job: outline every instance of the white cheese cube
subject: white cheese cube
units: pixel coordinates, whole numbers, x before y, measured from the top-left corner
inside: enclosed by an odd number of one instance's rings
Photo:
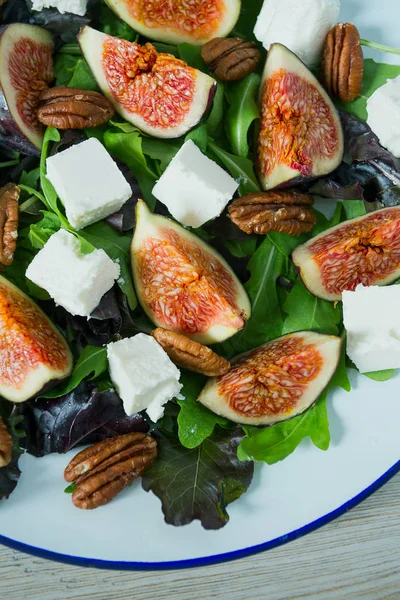
[[[56,303],[64,308],[73,315],[89,317],[92,312],[98,305],[102,297],[114,284],[120,273],[120,268],[118,264],[112,261],[102,249],[96,249],[92,253],[83,255],[80,251],[80,242],[74,235],[64,230],[58,230],[47,242],[34,258],[28,267],[26,277],[42,288],[46,290]]]
[[[91,138],[47,159],[47,177],[53,185],[65,208],[68,220],[73,227],[78,230],[102,219],[119,210],[122,206],[132,195],[131,187],[103,145],[95,138]]]
[[[88,0],[32,0],[32,9],[36,11],[40,11],[43,9],[52,8],[56,8],[61,14],[68,13],[73,13],[82,16],[86,14],[87,8]]]
[[[268,51],[271,44],[277,42],[286,46],[310,67],[314,66],[320,59],[325,38],[338,17],[340,9],[340,0],[265,0],[254,29],[254,35]]]
[[[400,76],[394,79],[388,79],[386,84],[377,89],[367,101],[368,123],[372,130],[377,136],[382,146],[388,149],[395,157],[400,158]]]
[[[347,354],[362,373],[400,367],[400,285],[395,285],[383,287],[375,286],[366,287],[361,284],[353,291],[345,291],[342,296],[343,302],[343,312],[344,324],[347,331]]]
[[[129,338],[123,339],[117,342],[108,344],[107,351],[110,375],[119,395],[123,401],[125,412],[129,415],[145,410],[150,418],[154,423],[164,415],[164,404],[178,395],[182,386],[179,382],[180,372],[157,341],[150,336],[141,333]]]
[[[184,225],[192,227],[199,227],[208,221],[215,218],[221,214],[227,204],[232,198],[239,186],[237,182],[216,163],[203,154],[192,140],[188,140],[182,147],[173,159],[153,189],[153,195],[167,207],[171,215],[178,221]]]

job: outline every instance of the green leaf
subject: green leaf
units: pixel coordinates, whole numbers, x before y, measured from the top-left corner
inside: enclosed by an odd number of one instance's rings
[[[108,368],[107,355],[107,351],[105,347],[99,347],[88,345],[83,350],[79,358],[69,379],[62,384],[40,395],[39,397],[48,398],[57,398],[71,392],[85,379],[91,380],[95,379],[105,372]]]
[[[283,308],[287,315],[283,325],[282,334],[292,333],[296,331],[309,330],[327,334],[338,335],[338,326],[341,321],[341,311],[340,306],[322,299],[318,298],[310,293],[299,277],[288,296]]]
[[[12,439],[12,450],[11,461],[6,467],[0,467],[0,500],[8,498],[17,485],[21,472],[18,465],[19,458],[22,453],[20,446],[20,439],[26,435],[22,428],[22,424],[23,418],[20,413],[20,408],[12,403],[0,398],[0,416],[3,420]]]
[[[207,126],[204,124],[195,128],[188,133],[185,138],[185,142],[189,140],[193,141],[204,154],[207,150],[208,142],[208,133]]]
[[[253,31],[257,18],[261,11],[263,4],[263,0],[246,0],[242,5],[239,19],[235,26],[234,30],[232,34],[243,38],[247,40],[255,40]]]
[[[248,266],[251,276],[245,287],[249,295],[252,306],[252,313],[251,317],[243,329],[231,339],[221,344],[222,351],[226,356],[231,357],[263,344],[269,340],[280,336],[282,331],[284,321],[277,291],[277,280],[280,275],[287,275],[291,265],[290,254],[298,244],[298,238],[284,234],[274,232],[267,235],[262,243],[250,259]]]
[[[386,83],[387,79],[393,79],[400,75],[400,65],[389,65],[375,62],[373,59],[366,59],[364,62],[364,73],[362,93],[358,99],[352,102],[344,103],[337,101],[337,104],[340,109],[353,115],[365,121],[368,117],[366,106],[367,101],[374,91]]]
[[[207,73],[207,67],[201,57],[201,51],[202,47],[197,45],[197,46],[186,43],[178,44],[178,49],[180,58],[190,66]]]
[[[222,164],[222,165],[226,167],[232,176],[239,184],[239,192],[242,196],[247,193],[260,191],[260,187],[256,176],[254,172],[253,164],[251,160],[246,158],[236,156],[227,152],[218,146],[213,142],[209,141],[208,148]]]
[[[224,242],[224,245],[229,251],[232,255],[238,258],[244,258],[252,255],[256,251],[258,240],[258,236],[255,235],[251,236],[249,235],[246,239],[242,240],[229,240]]]
[[[219,428],[196,449],[184,448],[174,433],[160,432],[158,439],[158,457],[150,469],[145,472],[142,479],[142,486],[147,491],[152,491],[162,501],[162,509],[167,523],[178,526],[190,523],[196,519],[200,520],[205,529],[219,529],[227,523],[230,518],[225,508],[244,493],[250,485],[253,475],[253,463],[240,461],[237,456],[237,447],[243,436],[241,428],[233,430],[223,430]]]
[[[361,200],[344,200],[342,203],[346,219],[351,219],[362,216],[366,214],[366,210],[364,202]]]
[[[143,138],[136,130],[129,133],[125,133],[121,131],[115,132],[109,129],[104,136],[104,144],[108,151],[127,165],[134,174],[138,181],[143,194],[143,198],[151,210],[155,208],[156,200],[152,194],[152,190],[158,178],[157,174],[149,168],[142,148]]]
[[[228,88],[227,95],[230,106],[227,113],[226,120],[226,131],[233,153],[244,158],[248,158],[249,150],[248,136],[251,125],[254,121],[259,118],[259,110],[257,100],[258,91],[261,79],[259,75],[252,73],[240,81],[233,84]]]
[[[80,55],[60,53],[56,55],[54,63],[55,81],[56,86],[67,86],[71,80],[75,70],[77,64],[80,58]]]
[[[101,31],[109,35],[130,41],[130,42],[137,41],[139,36],[130,26],[123,21],[105,5],[101,5],[98,9],[99,13],[99,22]]]
[[[193,373],[183,372],[181,378],[183,385],[181,392],[185,399],[177,401],[181,409],[178,416],[178,434],[180,443],[187,448],[194,448],[198,446],[213,433],[216,425],[226,425],[227,421],[220,417],[210,411],[197,401],[197,398],[206,381],[206,377]]]
[[[52,127],[48,127],[45,132],[42,149],[40,164],[40,183],[44,196],[46,205],[49,210],[59,215],[58,197],[54,188],[46,176],[47,171],[46,162],[49,151],[50,144],[53,142],[59,142],[61,138],[58,130]]]
[[[71,494],[75,492],[76,490],[76,484],[73,482],[64,489],[64,493],[69,494]]]
[[[82,89],[92,91],[99,91],[99,87],[92,73],[88,64],[84,58],[78,58],[76,65],[73,71],[72,76],[68,84],[68,87]]]
[[[394,369],[387,369],[389,370],[384,370],[366,373],[362,374],[375,381],[382,382],[384,382],[390,380],[396,374],[396,370]]]
[[[224,114],[225,102],[225,94],[224,85],[222,82],[218,81],[215,95],[213,101],[212,108],[205,122],[207,128],[208,134],[216,138],[216,134],[217,130],[221,128],[223,118]]]
[[[137,300],[132,281],[129,252],[131,240],[131,234],[123,235],[119,233],[104,221],[100,221],[79,231],[79,236],[88,242],[95,248],[103,249],[111,259],[118,262],[120,266],[120,276],[117,282],[123,292],[127,297],[129,306],[132,311],[137,307]]]
[[[55,233],[59,230],[61,226],[59,217],[50,211],[41,211],[44,217],[38,222],[30,225],[28,237],[32,247],[38,250],[42,249],[45,244],[50,238]]]
[[[163,173],[171,161],[180,149],[182,145],[182,141],[170,140],[164,140],[144,137],[142,141],[142,150],[145,156],[147,156],[158,163],[159,167],[160,175]]]

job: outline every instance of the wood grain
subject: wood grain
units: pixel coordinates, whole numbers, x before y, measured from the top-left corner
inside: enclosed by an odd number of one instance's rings
[[[305,537],[275,549],[238,561],[190,570],[157,572],[121,572],[79,568],[38,559],[0,546],[0,598],[6,600],[222,600],[343,600],[400,600],[400,473],[378,492],[342,517]]]

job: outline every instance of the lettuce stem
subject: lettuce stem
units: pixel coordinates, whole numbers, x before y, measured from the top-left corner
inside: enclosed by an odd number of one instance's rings
[[[360,42],[362,46],[368,47],[377,50],[385,52],[395,54],[399,54],[400,56],[400,49],[396,49],[396,48],[379,44],[368,40],[362,39],[361,38]]]

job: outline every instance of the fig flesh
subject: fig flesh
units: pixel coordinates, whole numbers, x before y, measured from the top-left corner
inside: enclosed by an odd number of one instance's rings
[[[78,37],[82,51],[102,91],[110,100],[119,114],[146,134],[161,138],[173,138],[182,136],[195,126],[201,119],[209,107],[215,92],[215,80],[171,55],[157,52],[153,46],[149,43],[144,46],[107,35],[85,26]]]
[[[241,6],[241,0],[196,0],[196,2],[189,2],[185,0],[151,0],[105,0],[109,7],[124,21],[141,34],[152,39],[173,44],[186,43],[201,45],[216,37],[225,37],[234,27],[238,19]]]
[[[389,284],[400,277],[400,207],[392,207],[374,212],[342,223],[316,236],[294,250],[292,258],[304,283],[311,293],[318,297],[332,301],[341,300],[342,292],[346,290],[353,291],[360,283],[366,286]]]
[[[54,77],[52,56],[53,50],[53,43],[51,34],[43,28],[29,24],[15,23],[2,27],[0,33],[0,138],[1,144],[24,154],[37,154],[42,145],[44,131],[44,127],[38,120],[36,114],[40,94],[48,88]]]
[[[13,402],[23,402],[34,396],[50,384],[55,384],[60,380],[69,376],[72,370],[73,362],[70,350],[64,338],[48,318],[34,302],[14,285],[2,276],[0,278],[0,395]]]
[[[192,233],[167,218],[151,213],[144,202],[140,200],[137,205],[136,214],[136,227],[131,246],[131,261],[136,291],[142,307],[151,320],[159,327],[175,331],[203,344],[215,343],[229,338],[243,327],[251,312],[250,302],[243,287],[225,260],[212,248]]]
[[[199,402],[215,413],[239,424],[256,425],[269,425],[292,418],[304,412],[316,401],[329,382],[335,371],[339,360],[342,340],[338,337],[319,334],[309,331],[304,331],[286,335],[257,348],[233,361],[231,369],[227,374],[209,380],[198,397]]]
[[[343,134],[338,114],[328,95],[314,76],[295,54],[281,44],[272,44],[266,60],[260,91],[261,119],[257,142],[257,170],[260,182],[264,190],[290,185],[330,173],[341,164],[343,156]]]

